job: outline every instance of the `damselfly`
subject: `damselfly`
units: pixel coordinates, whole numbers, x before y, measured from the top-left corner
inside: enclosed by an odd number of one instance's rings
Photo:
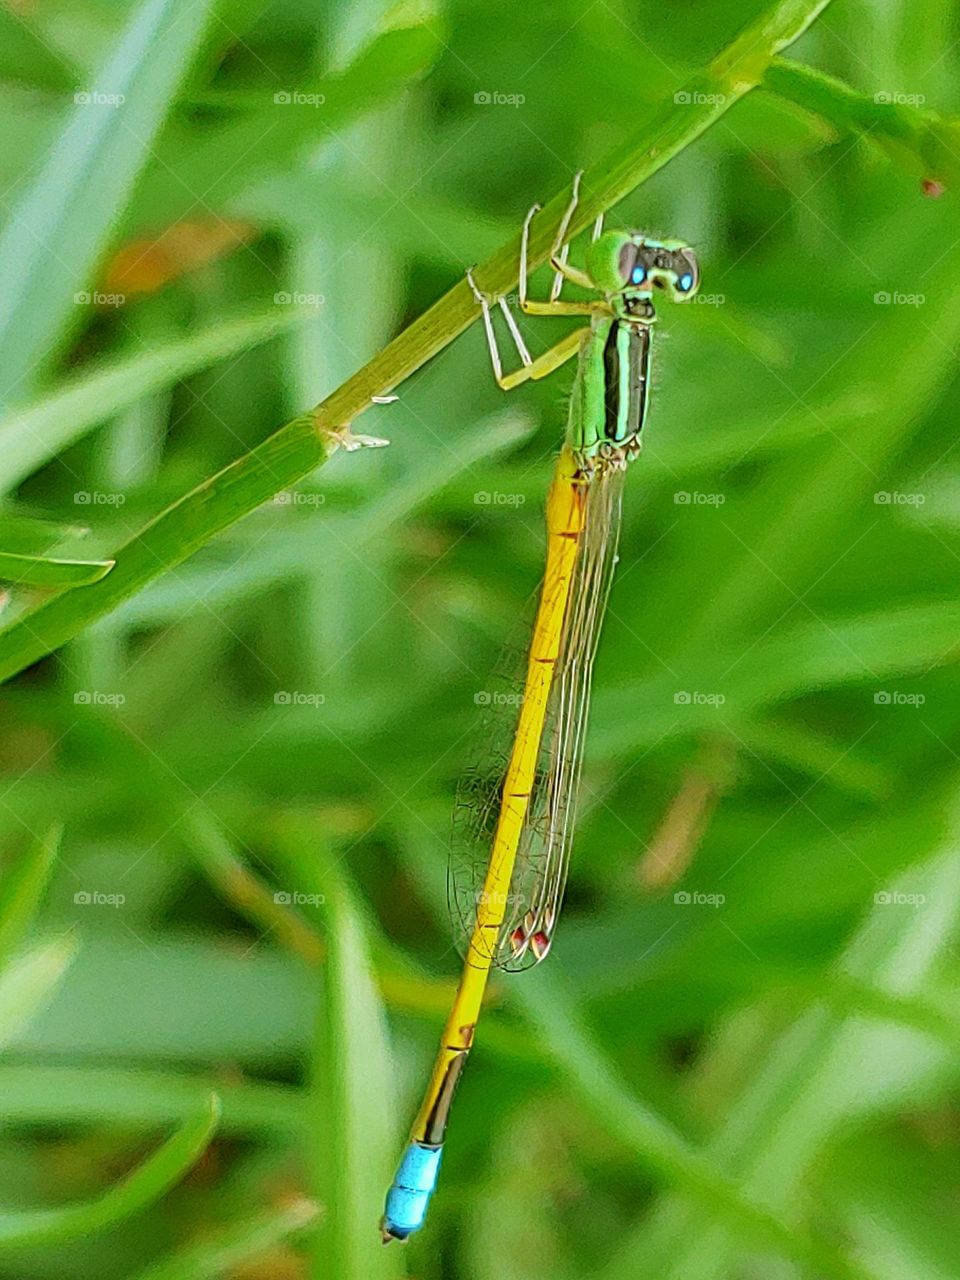
[[[517,370],[504,374],[488,301],[467,273],[482,314],[495,380],[505,390],[548,375],[576,354],[580,360],[570,399],[567,431],[546,503],[547,559],[510,754],[501,777],[471,779],[469,809],[478,815],[466,843],[493,840],[482,881],[462,877],[453,863],[450,898],[469,935],[463,971],[429,1084],[407,1148],[387,1197],[382,1229],[384,1240],[405,1239],[422,1225],[437,1176],[452,1099],[472,1044],[490,969],[519,969],[542,961],[552,944],[565,885],[574,826],[593,665],[617,550],[623,480],[627,464],[638,456],[649,399],[651,339],[657,289],[678,301],[692,297],[700,283],[696,255],[684,242],[654,240],[637,233],[603,231],[602,218],[595,223],[584,270],[570,265],[568,233],[578,200],[579,174],[552,248],[553,281],[547,300],[532,300],[527,293],[529,229],[540,206],[530,209],[521,231],[519,305],[527,315],[584,316],[590,320],[543,354],[532,359],[505,299],[496,299],[522,362]],[[591,291],[592,297],[581,302],[560,299],[564,280]]]

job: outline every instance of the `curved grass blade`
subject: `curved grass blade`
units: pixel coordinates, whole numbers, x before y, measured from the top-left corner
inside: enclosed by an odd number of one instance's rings
[[[132,1172],[99,1197],[81,1204],[59,1208],[0,1214],[0,1249],[59,1242],[89,1236],[131,1216],[159,1198],[193,1166],[211,1141],[219,1121],[220,1105],[216,1094],[211,1094],[204,1112],[185,1124]]]

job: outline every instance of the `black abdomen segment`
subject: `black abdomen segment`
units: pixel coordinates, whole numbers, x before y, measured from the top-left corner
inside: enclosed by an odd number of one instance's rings
[[[604,349],[603,361],[604,377],[604,437],[610,444],[620,446],[640,435],[644,422],[649,381],[650,330],[647,325],[633,324],[618,320],[611,325]]]

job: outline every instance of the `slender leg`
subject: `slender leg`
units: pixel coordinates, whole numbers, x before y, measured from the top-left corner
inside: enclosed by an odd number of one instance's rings
[[[565,269],[569,252],[568,229],[579,200],[579,189],[583,171],[579,170],[575,174],[572,186],[571,198],[557,231],[550,257],[555,272],[549,297],[550,302],[558,301],[564,278],[567,274]]]
[[[551,250],[550,260],[555,272],[548,300],[533,300],[528,297],[528,246],[530,226],[534,217],[542,209],[538,203],[532,206],[525,219],[521,235],[519,305],[526,314],[539,315],[589,315],[598,310],[607,311],[608,307],[603,302],[567,302],[558,300],[564,278],[588,290],[596,290],[593,282],[586,273],[570,266],[567,261],[569,246],[566,236],[579,199],[579,188],[582,170],[575,175],[570,202],[559,225]],[[602,216],[597,223],[602,225]]]
[[[467,271],[467,278],[476,299],[481,308],[488,348],[495,378],[503,390],[510,390],[528,380],[536,380],[547,376],[578,352],[584,333],[589,332],[586,326],[569,333],[554,346],[535,358],[530,355],[504,300],[498,300],[515,342],[522,363],[520,368],[507,374],[503,372],[502,363],[494,330],[489,302],[477,287],[471,272]],[[585,314],[581,311],[574,314]]]

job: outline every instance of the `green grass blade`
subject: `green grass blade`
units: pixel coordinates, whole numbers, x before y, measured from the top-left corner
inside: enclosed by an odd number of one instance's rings
[[[21,944],[33,922],[48,885],[58,854],[62,830],[58,824],[49,829],[42,838],[38,838],[27,852],[19,858],[13,869],[8,872],[0,886],[0,969]]]
[[[187,215],[196,204],[192,192],[202,191],[205,209],[230,213],[257,179],[292,166],[299,148],[331,139],[365,113],[388,102],[427,73],[442,49],[437,20],[426,22],[416,19],[378,34],[347,69],[330,79],[294,85],[278,82],[271,94],[216,89],[191,96],[198,105],[233,111],[227,123],[213,130],[208,122],[196,142],[177,132],[159,150],[159,162],[146,178],[133,211],[134,221],[165,224]]]
[[[215,1094],[210,1096],[204,1111],[179,1129],[131,1173],[99,1197],[85,1203],[62,1208],[0,1214],[0,1249],[53,1243],[90,1236],[129,1217],[161,1197],[195,1164],[212,1139],[219,1121],[219,1103]]]
[[[60,984],[76,953],[77,945],[75,938],[67,935],[38,945],[8,964],[0,974],[0,1049],[19,1037],[22,1031],[47,1004]]]
[[[764,83],[769,89],[809,111],[816,113],[847,131],[864,135],[879,143],[897,163],[907,159],[920,177],[943,181],[955,191],[960,177],[960,122],[943,118],[908,101],[898,101],[891,91],[883,90],[873,95],[860,93],[835,78],[791,60],[775,59],[767,70]]]
[[[20,81],[32,87],[41,86],[59,92],[65,92],[73,88],[73,81],[64,57],[51,49],[31,26],[29,17],[23,13],[15,14],[5,5],[0,11],[0,78],[9,81]]]
[[[315,1123],[312,1152],[318,1196],[325,1209],[323,1228],[317,1233],[312,1274],[318,1280],[334,1274],[344,1280],[369,1280],[398,1274],[396,1251],[384,1251],[377,1228],[394,1155],[388,1103],[390,1094],[383,1009],[371,967],[361,918],[331,859],[324,859],[316,882],[324,894],[328,949],[325,990],[317,1021],[313,1088]]]
[[[95,1067],[50,1064],[40,1061],[0,1066],[0,1120],[8,1124],[58,1125],[97,1124],[109,1129],[183,1124],[201,1110],[212,1091],[209,1079],[166,1071],[143,1071],[115,1066]],[[219,1131],[231,1135],[288,1139],[301,1137],[308,1123],[306,1095],[302,1090],[280,1085],[251,1083],[216,1085],[223,1106]]]
[[[135,1280],[215,1280],[219,1277],[235,1275],[237,1269],[252,1263],[280,1243],[310,1226],[317,1216],[317,1206],[306,1200],[299,1200],[290,1205],[259,1216],[252,1222],[245,1220],[220,1233],[213,1239],[182,1250],[174,1256],[140,1273]]]
[[[820,1275],[846,1280],[866,1274],[827,1245],[810,1239],[803,1231],[790,1225],[780,1214],[767,1208],[763,1198],[751,1192],[750,1196],[705,1155],[693,1149],[678,1132],[626,1088],[592,1043],[557,975],[538,968],[522,983],[511,985],[510,993],[536,1030],[539,1041],[562,1068],[567,1087],[574,1088],[581,1104],[612,1136],[623,1142],[657,1175],[687,1194],[696,1202],[701,1219],[704,1211],[727,1225],[739,1241],[816,1269]]]
[[[215,322],[190,334],[91,365],[29,405],[0,417],[0,491],[10,490],[94,428],[150,394],[169,387],[203,369],[237,355],[303,322],[304,312],[294,307],[276,306],[267,311],[259,310]]]
[[[211,0],[145,0],[137,6],[115,49],[86,94],[105,96],[75,103],[61,135],[13,209],[0,238],[0,277],[4,282],[4,306],[0,324],[0,391],[4,403],[26,398],[36,369],[48,358],[77,314],[75,295],[89,285],[95,266],[106,249],[118,209],[124,207],[204,30],[212,4]]]
[[[817,1002],[779,1034],[764,1038],[763,1053],[749,1050],[743,1072],[751,1071],[738,1097],[727,1101],[721,1126],[710,1142],[710,1152],[748,1194],[761,1195],[774,1212],[793,1212],[805,1174],[812,1169],[832,1134],[848,1128],[859,1118],[901,1105],[913,1079],[921,1082],[930,1064],[943,1056],[943,1048],[931,1042],[932,1024],[918,1034],[916,1013],[900,1023],[875,1021],[884,993],[894,1006],[923,995],[942,958],[949,953],[960,910],[960,865],[951,849],[905,874],[895,888],[920,897],[920,905],[910,909],[877,902],[838,963],[841,993],[845,985],[877,987],[882,998],[873,1000],[872,1019],[842,1016]],[[701,1212],[691,1201],[669,1200],[661,1208],[654,1225],[625,1246],[606,1274],[612,1277],[634,1249],[642,1250],[644,1264],[670,1280],[719,1280],[743,1246],[742,1238],[722,1228],[703,1233]]]

